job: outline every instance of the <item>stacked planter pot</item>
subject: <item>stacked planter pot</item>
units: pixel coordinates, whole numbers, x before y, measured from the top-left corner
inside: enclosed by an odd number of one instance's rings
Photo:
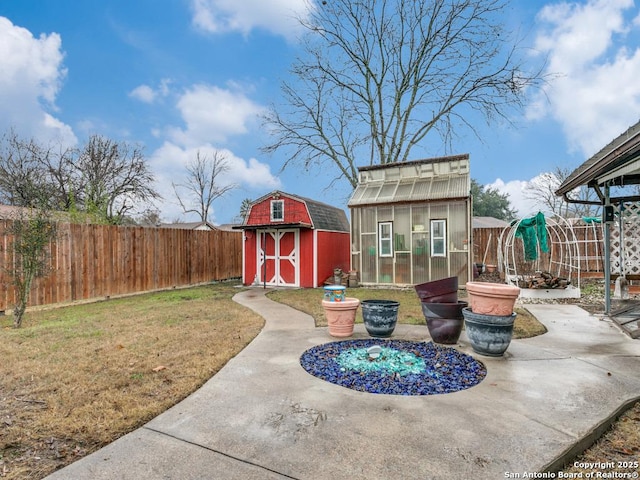
[[[457,302],[458,282],[458,277],[449,277],[416,285],[414,287],[421,302],[433,303],[437,303],[441,302],[446,303]]]
[[[466,282],[469,303],[469,307],[463,308],[462,312],[464,317],[465,330],[474,351],[480,354],[490,356],[502,356],[507,349],[512,339],[513,329],[515,319],[514,306],[520,292],[519,287],[503,284],[484,282]]]
[[[346,297],[346,290],[344,286],[331,285],[324,288],[324,296],[322,304],[327,322],[329,334],[334,337],[341,338],[353,336],[356,313],[360,303],[359,299]]]
[[[463,301],[455,302],[421,302],[422,310],[431,338],[435,343],[446,344],[453,344],[457,343],[461,333],[464,321],[462,310],[469,304]]]
[[[417,285],[415,289],[421,302],[422,310],[431,338],[435,343],[446,344],[456,344],[461,333],[464,321],[462,311],[468,304],[457,299],[458,283],[458,277],[449,277],[442,279]]]

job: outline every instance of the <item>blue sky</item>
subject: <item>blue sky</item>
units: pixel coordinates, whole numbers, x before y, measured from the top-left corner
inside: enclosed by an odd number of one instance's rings
[[[269,140],[258,119],[266,107],[281,100],[279,86],[296,54],[298,26],[293,14],[304,16],[308,5],[305,0],[0,0],[0,133],[13,126],[22,136],[81,144],[90,134],[100,134],[112,139],[141,144],[157,180],[156,188],[165,198],[157,205],[165,221],[194,219],[181,214],[170,183],[184,181],[185,164],[199,152],[206,154],[217,150],[226,156],[231,167],[224,181],[237,183],[240,187],[214,203],[213,223],[233,222],[244,198],[256,199],[275,189],[314,198],[346,209],[350,189],[344,182],[327,189],[333,174],[291,168],[282,173],[283,153],[265,157],[259,149]],[[512,125],[478,126],[483,142],[468,133],[456,141],[452,152],[445,152],[437,141],[419,154],[421,158],[451,153],[470,153],[472,178],[505,193],[522,216],[534,213],[539,208],[523,195],[541,175],[558,167],[573,169],[640,118],[640,11],[632,0],[529,1],[512,0],[504,22],[522,34],[534,62],[547,55],[547,70],[554,78]]]

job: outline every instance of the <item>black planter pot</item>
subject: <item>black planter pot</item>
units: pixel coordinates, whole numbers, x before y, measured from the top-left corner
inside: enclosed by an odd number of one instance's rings
[[[464,318],[462,312],[463,308],[467,307],[468,303],[463,301],[459,301],[454,303],[435,303],[421,302],[422,309],[431,338],[435,343],[446,344],[456,344],[459,338],[464,324]]]
[[[390,300],[363,300],[361,303],[363,319],[365,327],[369,335],[373,337],[380,338],[390,337],[396,326],[399,306],[399,302]]]
[[[465,330],[473,350],[477,353],[484,355],[497,357],[502,356],[507,349],[512,338],[514,323],[516,316],[515,312],[506,316],[492,315],[473,313],[469,307],[463,309]]]

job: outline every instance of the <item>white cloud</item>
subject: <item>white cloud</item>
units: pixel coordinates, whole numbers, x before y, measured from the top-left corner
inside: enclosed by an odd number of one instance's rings
[[[66,144],[75,144],[77,140],[71,128],[53,116],[50,112],[56,112],[55,101],[67,71],[62,65],[64,54],[61,49],[62,44],[60,36],[56,33],[42,34],[37,39],[26,29],[15,25],[5,17],[0,17],[0,129],[3,133],[9,128],[15,128],[18,135],[37,138],[42,141],[58,140]]]
[[[221,143],[227,140],[230,136],[245,134],[249,131],[249,126],[256,121],[265,108],[253,102],[241,92],[224,89],[209,85],[195,85],[182,95],[176,104],[186,125],[185,129],[174,128],[170,129],[170,136],[174,142],[187,147],[210,142]]]
[[[539,13],[537,19],[540,28],[536,41],[536,49],[549,56],[547,72],[555,76],[538,101],[529,108],[529,118],[541,118],[549,114],[561,124],[571,151],[590,156],[638,120],[640,107],[640,48],[624,46],[624,42],[632,34],[636,34],[639,26],[637,18],[626,18],[625,13],[634,6],[633,0],[589,0],[585,2],[562,2],[545,6]]]
[[[156,93],[150,86],[146,85],[140,85],[130,92],[129,95],[130,96],[145,103],[153,103],[156,97]]]
[[[153,152],[150,157],[150,161],[156,171],[162,171],[170,179],[175,177],[175,175],[183,171],[189,160],[189,151],[184,149],[173,143],[169,142],[165,142],[162,146]]]
[[[533,200],[527,197],[527,191],[530,187],[530,183],[534,180],[529,181],[513,180],[505,183],[502,179],[498,178],[491,184],[484,185],[485,188],[489,188],[497,190],[500,194],[506,194],[510,200],[511,206],[516,211],[519,218],[523,218],[535,215],[539,210],[544,210],[543,206],[538,204]]]
[[[272,174],[269,165],[260,162],[254,158],[247,160],[240,158],[228,149],[221,149],[205,143],[196,147],[185,148],[170,142],[166,142],[151,155],[151,161],[154,166],[166,173],[167,177],[175,180],[185,173],[185,166],[191,161],[195,159],[198,153],[202,156],[212,157],[216,152],[227,160],[229,169],[221,179],[225,183],[236,183],[252,187],[267,188],[280,188],[280,180]]]
[[[221,185],[238,184],[238,190],[213,203],[214,208],[219,207],[240,191],[252,193],[282,187],[279,178],[272,173],[269,165],[254,158],[245,159],[233,153],[230,149],[222,147],[230,136],[250,134],[259,114],[263,111],[263,107],[254,103],[236,85],[231,89],[224,89],[216,86],[199,84],[189,88],[177,99],[176,106],[186,127],[169,126],[162,131],[155,131],[156,136],[165,138],[163,145],[150,155],[150,163],[156,174],[158,190],[164,198],[162,214],[165,219],[174,219],[182,217],[182,212],[175,197],[172,184],[184,182],[186,173],[186,165],[197,157],[198,153],[211,158],[216,152],[224,156],[228,165],[228,171],[219,179]]]
[[[235,160],[232,162],[229,174],[230,177],[240,184],[247,185],[253,188],[264,188],[273,189],[281,187],[281,183],[279,179],[272,174],[269,165],[261,162],[255,158],[251,158],[247,161],[232,156]]]
[[[170,92],[170,86],[171,80],[167,79],[162,79],[157,89],[145,84],[139,86],[133,89],[129,94],[130,97],[149,104],[154,103],[159,98],[168,96]]]
[[[172,183],[179,183],[185,181],[186,165],[195,158],[198,154],[210,157],[216,152],[224,156],[227,161],[229,169],[219,180],[221,185],[236,184],[243,190],[269,190],[282,187],[279,179],[271,173],[270,166],[260,162],[254,158],[246,160],[237,156],[228,149],[218,149],[207,143],[194,147],[185,148],[170,142],[166,142],[150,156],[150,164],[156,173],[156,182],[158,190],[164,198],[162,216],[166,219],[175,219],[180,217],[182,213],[174,194]],[[214,202],[213,207],[220,206],[222,200]]]
[[[274,34],[283,36],[289,39],[294,38],[300,27],[298,18],[307,18],[311,4],[308,0],[192,0],[193,22],[198,28],[206,32],[217,34],[237,31],[246,36],[255,28],[266,30]]]

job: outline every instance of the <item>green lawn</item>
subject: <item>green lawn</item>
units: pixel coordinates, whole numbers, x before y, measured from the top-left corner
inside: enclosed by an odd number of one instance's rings
[[[425,321],[418,296],[414,289],[399,289],[365,288],[347,288],[347,296],[361,300],[372,299],[382,299],[399,301],[398,323],[424,325]],[[314,319],[317,326],[327,326],[321,303],[323,296],[323,291],[320,287],[315,289],[280,289],[269,292],[268,297],[273,300],[290,306],[311,315]],[[538,335],[546,332],[545,326],[538,322],[525,308],[516,308],[517,315],[514,327],[514,338],[526,338]],[[362,323],[361,309],[359,307],[356,318],[356,322]],[[459,298],[464,300],[462,291]]]

